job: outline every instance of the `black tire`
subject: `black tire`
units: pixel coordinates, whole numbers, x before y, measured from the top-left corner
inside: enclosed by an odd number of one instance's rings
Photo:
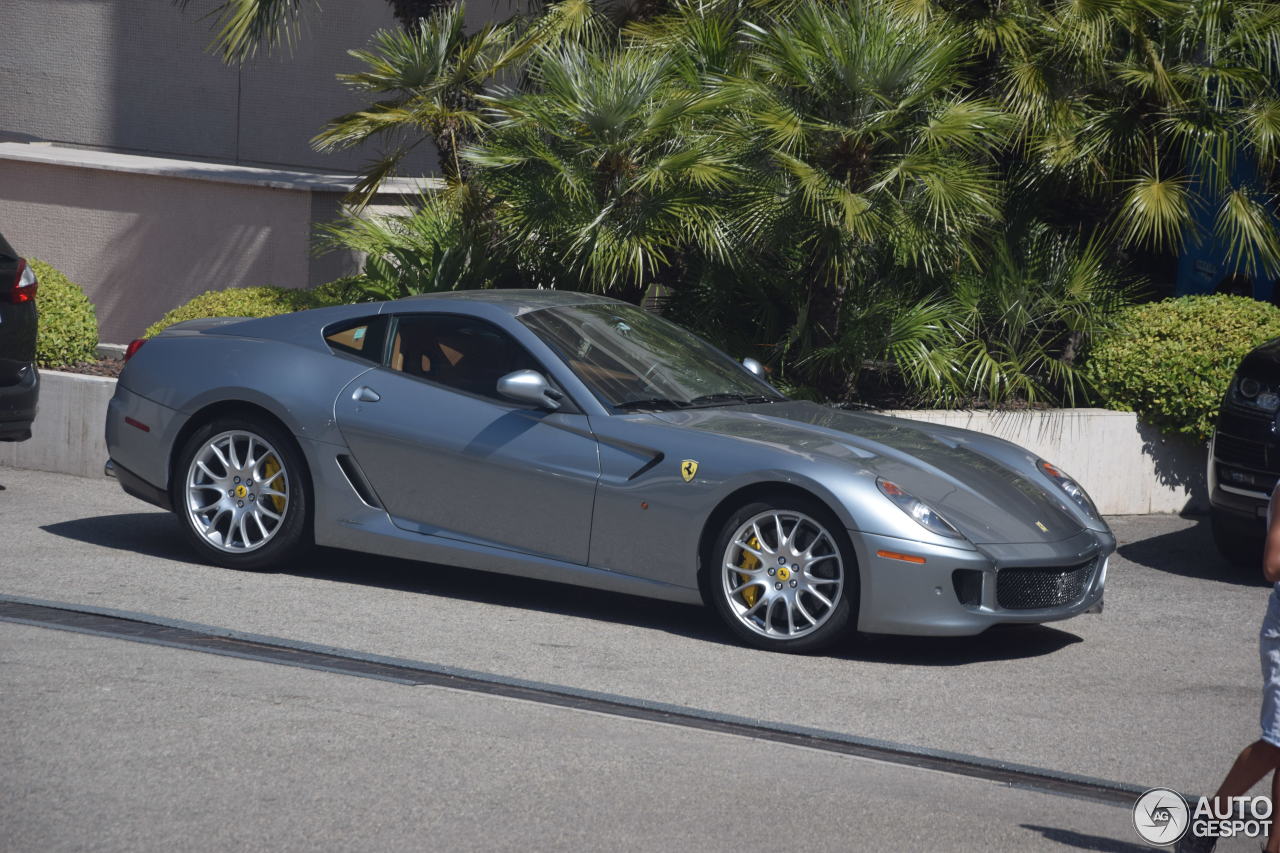
[[[1215,509],[1211,509],[1210,516],[1211,529],[1215,546],[1224,559],[1234,566],[1244,568],[1260,568],[1266,528],[1261,524],[1244,521]]]
[[[175,458],[170,481],[170,498],[184,535],[201,557],[209,562],[229,568],[254,571],[270,569],[299,559],[313,546],[311,522],[312,500],[309,475],[303,457],[292,435],[271,421],[250,415],[236,415],[216,418],[198,427],[186,440]],[[188,477],[197,455],[216,437],[231,432],[249,434],[270,445],[283,469],[287,495],[280,516],[265,542],[238,552],[226,550],[215,545],[201,533],[188,498]],[[210,489],[210,496],[219,493]],[[273,499],[263,496],[263,502]]]
[[[855,553],[845,528],[827,508],[816,501],[783,493],[761,497],[737,509],[721,528],[709,554],[705,555],[705,568],[702,574],[703,593],[732,633],[746,644],[772,651],[796,653],[815,652],[847,637],[858,609],[859,577]],[[792,574],[792,566],[759,567],[771,577],[759,579],[771,585],[783,584],[783,591],[772,593],[762,585],[753,599],[744,591],[735,596],[728,587],[735,575],[741,579],[748,577],[724,570],[735,533],[753,519],[765,513],[794,513],[820,525],[833,548],[828,552],[824,544],[816,552],[838,555],[842,581],[838,586],[831,580],[818,579],[813,587],[826,595],[833,588],[839,589],[829,607],[813,598],[813,593],[800,586],[792,595],[817,624],[806,633],[793,637],[765,634],[771,627],[787,625],[776,613],[765,617],[770,625],[750,627],[748,623],[759,623],[759,613],[752,619],[743,613],[763,595],[785,596],[793,579],[802,584],[818,572],[832,573],[834,569],[814,566],[814,573]],[[815,528],[798,524],[788,535],[794,535],[798,527],[802,538]],[[776,545],[776,534],[762,532],[766,539],[766,548]],[[752,560],[746,551],[736,550],[734,565],[741,565],[736,558]],[[766,603],[765,612],[782,609]],[[780,582],[776,573],[787,572],[787,578]]]

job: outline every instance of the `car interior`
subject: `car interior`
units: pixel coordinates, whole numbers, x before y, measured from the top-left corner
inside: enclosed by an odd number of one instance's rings
[[[511,372],[524,369],[543,370],[536,360],[507,335],[483,322],[461,317],[442,316],[438,317],[405,317],[398,320],[392,343],[389,365],[392,369],[466,392],[499,399],[496,389],[498,380]]]

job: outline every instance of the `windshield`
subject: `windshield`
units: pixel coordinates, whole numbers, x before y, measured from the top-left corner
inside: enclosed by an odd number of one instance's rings
[[[623,411],[654,410],[776,401],[783,399],[776,391],[718,350],[691,333],[634,305],[600,303],[542,309],[522,315],[519,319],[562,357],[568,366],[605,404]]]

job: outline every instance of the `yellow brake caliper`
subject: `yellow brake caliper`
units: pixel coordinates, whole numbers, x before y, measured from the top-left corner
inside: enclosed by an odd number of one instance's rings
[[[262,475],[262,484],[283,493],[287,490],[282,477],[279,485],[272,484],[272,478],[282,469],[276,457],[273,455],[263,462]],[[271,504],[275,512],[280,513],[284,512],[284,498],[277,495],[271,495],[266,498]]]
[[[740,568],[750,571],[754,571],[762,566],[761,562],[755,555],[744,549],[742,553],[742,561],[738,564]],[[760,593],[758,586],[754,585],[741,590],[741,596],[749,607],[754,605]],[[753,536],[748,543],[752,548],[760,549],[760,544],[757,538]],[[750,575],[740,574],[740,580],[745,583],[750,580]]]

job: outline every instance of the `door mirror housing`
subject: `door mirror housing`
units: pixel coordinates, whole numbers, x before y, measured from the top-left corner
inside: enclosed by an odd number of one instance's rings
[[[748,357],[742,361],[742,365],[751,373],[757,377],[762,379],[766,379],[766,372],[764,367],[761,362],[753,358]]]
[[[537,371],[527,369],[512,372],[499,379],[496,390],[503,397],[516,402],[532,405],[550,411],[554,411],[560,408],[563,395],[551,387],[545,377]]]

